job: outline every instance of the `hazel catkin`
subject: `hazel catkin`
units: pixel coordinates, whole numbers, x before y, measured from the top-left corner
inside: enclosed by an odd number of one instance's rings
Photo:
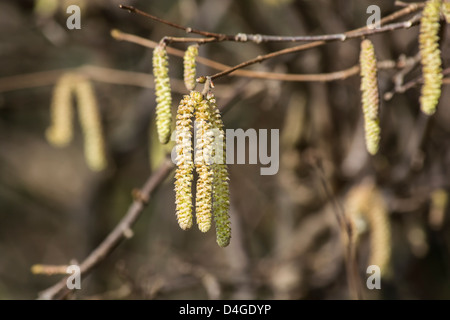
[[[162,144],[166,144],[170,140],[172,116],[171,107],[172,102],[170,80],[168,72],[168,57],[165,46],[160,44],[153,50],[153,71],[155,86],[156,104],[156,123],[159,140]]]
[[[87,79],[80,76],[75,87],[75,92],[77,99],[78,111],[80,123],[84,138],[84,147],[86,163],[91,170],[96,171],[101,171],[105,169],[107,165],[107,160],[106,158],[102,124],[96,97],[91,82]]]
[[[215,98],[213,94],[209,93],[207,96],[208,103],[211,109],[211,117],[212,129],[216,133],[214,141],[212,154],[213,156],[212,168],[213,172],[213,212],[216,230],[216,242],[221,247],[225,247],[229,245],[231,238],[231,228],[229,212],[230,200],[230,196],[228,180],[229,180],[226,159],[226,146],[225,135],[223,123],[219,109],[217,107]]]
[[[192,187],[194,163],[192,157],[193,150],[192,145],[192,119],[196,105],[201,101],[202,97],[198,92],[191,92],[191,95],[185,95],[178,106],[176,122],[176,164],[177,166],[175,176],[176,210],[177,219],[180,227],[184,230],[189,229],[192,225],[193,218],[192,215]]]
[[[63,147],[70,143],[73,137],[73,114],[72,95],[75,75],[71,73],[66,73],[59,79],[54,87],[50,109],[51,119],[51,126],[46,129],[46,138],[49,143],[57,147]]]
[[[196,83],[196,58],[198,55],[198,44],[193,44],[195,45],[190,45],[185,52],[184,57],[183,63],[184,67],[184,83],[187,89],[191,91],[195,89]]]
[[[366,39],[361,42],[360,63],[361,86],[362,98],[362,106],[364,118],[365,134],[366,147],[369,153],[373,155],[377,153],[379,147],[380,135],[380,130],[378,113],[379,105],[379,98],[377,74],[377,62],[373,45],[371,41]]]
[[[419,48],[421,56],[421,60],[423,79],[423,84],[421,90],[420,103],[422,112],[428,115],[434,114],[441,94],[442,78],[442,64],[439,46],[440,12],[442,0],[428,0],[426,3],[421,20],[419,38]]]

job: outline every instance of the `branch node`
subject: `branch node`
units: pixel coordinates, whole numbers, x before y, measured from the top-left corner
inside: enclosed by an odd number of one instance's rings
[[[191,27],[187,27],[185,31],[187,32],[185,33],[192,33],[192,28]]]
[[[255,44],[259,44],[263,41],[263,37],[259,34],[256,34],[254,35],[253,36],[253,42],[257,43]]]
[[[248,40],[247,34],[243,33],[238,33],[235,37],[235,41],[240,42],[247,42]]]
[[[134,233],[132,229],[131,228],[127,228],[123,230],[123,236],[128,239],[131,239],[134,235]]]
[[[145,205],[147,205],[149,201],[148,197],[142,193],[142,191],[138,189],[133,189],[132,192],[132,196],[135,201],[138,201]]]

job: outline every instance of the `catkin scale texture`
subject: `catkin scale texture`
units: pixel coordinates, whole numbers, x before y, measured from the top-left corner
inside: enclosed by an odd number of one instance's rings
[[[428,115],[434,114],[441,94],[442,78],[442,65],[439,46],[440,12],[442,1],[440,0],[428,0],[425,6],[421,20],[419,38],[419,46],[421,57],[423,80],[423,85],[421,91],[420,103],[422,112]]]
[[[184,81],[185,85],[188,90],[194,90],[196,85],[196,58],[198,55],[198,46],[199,45],[195,44],[188,47],[184,55],[183,63],[184,67]]]
[[[195,123],[196,131],[196,146],[195,161],[196,171],[198,175],[196,195],[196,218],[198,227],[202,232],[206,232],[210,229],[211,223],[212,199],[212,192],[213,174],[211,166],[211,159],[213,139],[211,127],[211,116],[210,107],[207,100],[203,99],[200,103],[196,105],[195,115],[196,119]]]
[[[215,138],[212,155],[214,156],[214,161],[212,162],[213,178],[213,211],[216,230],[216,242],[221,247],[225,247],[229,245],[231,238],[231,229],[229,211],[229,201],[230,197],[228,181],[229,180],[227,167],[225,159],[226,155],[226,147],[225,135],[223,127],[223,122],[214,96],[211,92],[207,97],[208,103],[211,109],[211,116],[212,128],[219,133]],[[214,151],[220,148],[222,149],[222,159],[218,159],[218,158]]]
[[[366,39],[361,42],[360,63],[362,101],[362,106],[364,118],[365,134],[366,147],[369,153],[373,155],[377,153],[379,147],[380,133],[378,112],[379,106],[379,98],[377,74],[377,63],[374,48],[372,42]]]
[[[178,106],[176,124],[176,162],[177,166],[175,176],[176,210],[177,219],[180,227],[184,230],[189,229],[192,225],[193,218],[192,215],[192,187],[194,163],[192,159],[192,155],[193,151],[192,146],[192,119],[196,105],[201,101],[201,95],[197,92],[191,92],[191,95],[185,95]]]
[[[161,143],[166,144],[170,140],[172,116],[171,111],[171,106],[172,102],[170,82],[168,71],[168,58],[165,46],[159,45],[153,50],[153,71],[155,86],[156,104],[156,125],[159,139]]]

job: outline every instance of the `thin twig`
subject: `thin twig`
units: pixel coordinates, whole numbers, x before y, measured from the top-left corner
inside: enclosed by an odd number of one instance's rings
[[[141,199],[149,199],[155,191],[158,186],[164,181],[172,170],[174,165],[170,159],[167,159],[156,172],[151,175],[140,191],[141,195],[140,199],[137,198],[133,201],[124,217],[96,249],[92,251],[84,261],[80,265],[80,278],[87,274],[110,254],[117,245],[124,239],[135,222],[140,215],[144,207],[144,201]],[[39,299],[58,299],[63,298],[69,294],[70,292],[66,284],[67,278],[64,278],[51,287],[39,293]]]
[[[392,91],[387,92],[383,95],[384,100],[388,101],[391,100],[396,93],[403,93],[412,88],[422,83],[423,83],[423,78],[424,77],[420,76],[413,79],[404,84],[396,86],[395,87]],[[450,67],[443,70],[442,73],[443,76],[450,74]],[[450,84],[449,78],[444,78],[442,82],[443,85]]]
[[[352,298],[359,300],[363,299],[363,293],[361,285],[361,280],[358,271],[355,248],[353,242],[351,241],[353,232],[354,232],[352,224],[349,220],[341,204],[336,198],[326,178],[324,170],[321,161],[321,159],[312,153],[309,157],[309,162],[313,167],[327,197],[331,203],[334,213],[342,234],[344,236],[345,258],[345,264],[350,294]]]
[[[246,70],[237,70],[230,75],[235,76],[272,80],[286,81],[303,82],[324,82],[342,80],[359,73],[359,65],[352,66],[353,67],[339,71],[329,73],[311,74],[292,74]],[[129,42],[150,48],[155,48],[159,43],[135,35],[122,32],[118,30],[112,30],[111,34],[116,40]],[[205,58],[201,56],[197,56],[196,61],[201,64],[217,70],[225,70],[230,68],[230,66]],[[401,64],[391,60],[387,60],[378,62],[378,68],[381,69],[402,68]],[[184,51],[167,46],[166,49],[168,54],[180,57],[184,57]]]
[[[0,78],[0,92],[4,92],[22,89],[52,85],[65,73],[70,72],[75,72],[80,73],[95,81],[112,84],[135,86],[145,88],[154,88],[154,79],[152,75],[145,73],[121,70],[95,66],[93,65],[83,65],[83,66],[72,68],[67,68],[55,70],[16,75]],[[186,91],[183,81],[178,79],[171,79],[171,83],[173,91],[183,93]]]
[[[328,41],[315,41],[313,42],[289,48],[284,49],[260,56],[237,65],[221,72],[211,75],[212,80],[225,76],[239,69],[276,57],[287,54],[301,51],[324,45]],[[390,24],[376,29],[368,29],[366,26],[363,30],[357,31],[354,30],[344,33],[346,39],[356,38],[359,37],[400,29],[405,29],[409,28],[420,21],[420,16],[416,16],[410,20],[403,22]]]
[[[187,33],[192,33],[205,36],[207,38],[165,37],[163,39],[166,43],[173,42],[195,42],[200,43],[225,41],[246,42],[253,42],[258,44],[264,42],[294,42],[317,41],[323,41],[344,40],[348,37],[345,33],[318,35],[308,36],[310,35],[289,36],[273,35],[251,34],[239,33],[235,35],[229,35],[200,30],[180,25],[145,12],[131,6],[119,5],[121,9],[144,16],[153,20],[184,31]],[[412,4],[407,7],[381,20],[380,23],[383,24],[396,19],[400,17],[411,13],[417,10],[423,6],[423,4]],[[354,30],[354,32],[358,32],[367,29],[367,28],[362,28]],[[373,29],[370,25],[368,29]]]
[[[228,36],[227,35],[216,33],[205,31],[194,29],[195,28],[185,27],[180,25],[155,16],[140,10],[131,6],[121,5],[119,5],[120,8],[128,11],[132,13],[136,13],[138,14],[159,22],[184,31],[187,33],[192,33],[200,35],[207,37],[212,37],[218,39],[226,38]]]

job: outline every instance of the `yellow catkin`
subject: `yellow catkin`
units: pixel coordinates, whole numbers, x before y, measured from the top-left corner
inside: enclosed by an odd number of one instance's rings
[[[192,157],[193,150],[192,147],[192,119],[196,105],[202,100],[201,94],[197,92],[191,92],[191,95],[185,95],[178,106],[176,122],[176,161],[177,167],[175,175],[176,213],[179,226],[184,230],[189,229],[192,225],[192,187],[194,163]]]
[[[184,55],[184,81],[185,85],[188,90],[194,90],[196,85],[196,58],[198,55],[198,44],[193,44],[195,45],[190,45],[187,49]]]
[[[203,99],[196,107],[195,113],[196,143],[195,163],[196,171],[198,175],[196,193],[196,218],[198,227],[202,232],[206,232],[210,229],[211,225],[212,197],[213,174],[211,166],[212,150],[212,146],[214,138],[210,120],[211,120],[211,110],[207,100]]]
[[[419,47],[420,51],[423,77],[423,85],[421,91],[420,103],[422,112],[428,115],[434,114],[441,94],[442,78],[442,65],[439,46],[440,12],[442,0],[428,0],[426,3],[421,20],[419,39]]]
[[[366,39],[361,42],[360,65],[362,100],[362,105],[364,117],[365,129],[365,135],[366,147],[369,153],[373,155],[377,153],[379,147],[380,135],[380,130],[378,113],[379,105],[379,97],[377,75],[377,63],[374,48],[372,42]]]
[[[103,135],[103,130],[98,105],[94,90],[90,81],[80,76],[75,87],[75,91],[77,100],[79,118],[84,138],[84,149],[86,162],[89,168],[94,171],[101,171],[105,169],[107,165],[107,161],[105,153],[105,147]]]
[[[444,189],[435,189],[431,194],[431,200],[429,214],[429,221],[430,225],[433,229],[437,230],[441,229],[444,223],[445,217],[445,213],[447,206],[449,198],[448,192]]]
[[[352,188],[349,192],[347,196],[345,205],[346,213],[350,220],[354,228],[353,238],[352,240],[355,245],[361,234],[368,228],[370,232],[370,255],[368,265],[376,265],[380,267],[382,276],[388,273],[391,254],[391,228],[386,203],[381,193],[371,181],[363,181],[362,183]]]
[[[228,181],[228,171],[226,163],[226,148],[225,133],[223,128],[223,124],[219,109],[217,107],[215,98],[212,93],[208,93],[207,99],[211,109],[211,126],[215,134],[212,154],[213,158],[212,164],[213,178],[213,211],[216,230],[216,238],[217,244],[221,247],[225,247],[229,245],[231,238],[231,228],[229,212],[230,201],[230,197]]]
[[[444,2],[442,4],[442,12],[445,18],[447,23],[449,24],[450,22],[450,0],[444,0]]]
[[[165,46],[159,45],[153,50],[153,71],[155,86],[156,104],[156,125],[159,139],[161,143],[166,144],[170,140],[172,116],[171,111],[171,106],[172,102],[170,82],[168,71],[168,57]]]
[[[51,119],[51,126],[46,131],[46,138],[48,142],[57,147],[63,147],[70,143],[73,137],[73,116],[72,93],[74,82],[74,75],[70,73],[65,74],[59,79],[54,88],[50,109]]]

